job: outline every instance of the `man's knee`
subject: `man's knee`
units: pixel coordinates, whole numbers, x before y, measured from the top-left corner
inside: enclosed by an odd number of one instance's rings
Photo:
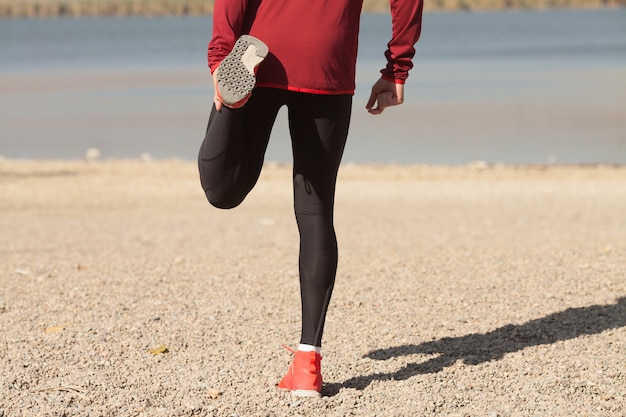
[[[231,192],[226,192],[222,190],[207,189],[205,192],[206,197],[210,204],[215,207],[221,209],[231,209],[236,207],[241,204],[245,197],[245,195],[243,196],[237,195]]]

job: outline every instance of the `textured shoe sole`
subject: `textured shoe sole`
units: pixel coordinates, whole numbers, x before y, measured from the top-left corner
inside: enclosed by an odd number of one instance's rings
[[[217,84],[218,92],[222,102],[227,105],[233,106],[246,98],[252,91],[256,83],[255,70],[267,55],[269,51],[267,45],[258,39],[248,35],[242,35],[237,41],[232,50],[220,64],[217,70]]]

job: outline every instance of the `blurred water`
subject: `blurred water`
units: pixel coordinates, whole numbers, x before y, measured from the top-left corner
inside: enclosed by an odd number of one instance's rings
[[[414,68],[406,86],[406,103],[375,118],[363,110],[371,84],[377,79],[391,28],[388,14],[363,14],[352,128],[344,160],[360,162],[437,163],[459,164],[475,160],[510,163],[626,163],[626,9],[590,10],[466,13],[433,13],[425,15],[422,39],[418,42]],[[211,17],[107,18],[0,20],[0,155],[7,157],[48,158],[80,158],[89,146],[101,149],[103,157],[134,157],[146,152],[157,158],[176,157],[194,159],[205,128],[212,92],[206,68],[206,45],[211,35]],[[268,160],[289,161],[291,157],[285,115],[282,110],[267,156]]]

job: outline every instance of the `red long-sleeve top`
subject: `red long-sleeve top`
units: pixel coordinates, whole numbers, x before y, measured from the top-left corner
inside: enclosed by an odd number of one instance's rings
[[[353,94],[355,89],[355,74],[360,17],[363,0],[214,0],[213,35],[208,47],[208,61],[212,73],[230,51],[238,37],[243,34],[249,34],[263,40],[268,46],[270,51],[264,62],[259,66],[257,74],[257,86],[278,88],[302,92],[321,94]],[[380,71],[385,79],[399,83],[404,83],[412,66],[412,59],[415,53],[414,46],[420,36],[423,0],[390,0],[392,23],[392,36],[385,54],[388,64]]]

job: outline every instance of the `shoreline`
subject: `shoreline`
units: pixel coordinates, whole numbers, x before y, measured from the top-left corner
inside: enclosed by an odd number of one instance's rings
[[[519,173],[574,172],[579,171],[583,172],[600,171],[626,172],[626,164],[618,163],[596,162],[569,163],[565,162],[525,163],[509,163],[476,160],[465,163],[433,163],[365,162],[343,161],[340,166],[340,173],[364,170],[369,172],[368,178],[375,178],[378,173],[384,177],[390,173],[402,173],[401,177],[408,177],[412,173],[436,172],[457,173],[465,173],[469,172],[478,173]],[[194,164],[195,161],[178,157],[154,158],[148,153],[142,154],[137,157],[100,157],[98,149],[93,148],[86,151],[85,158],[65,158],[6,157],[0,154],[0,179],[14,174],[6,174],[13,169],[25,174],[33,167],[41,167],[46,168],[63,166],[77,168],[112,166],[132,166],[139,165],[152,166],[173,164],[178,165]],[[281,161],[266,160],[263,165],[263,172],[290,169],[294,163]],[[33,171],[39,172],[39,168]]]
[[[198,0],[158,0],[154,1],[132,0],[108,0],[104,1],[84,0],[27,0],[23,1],[9,0],[0,0],[0,18],[72,17],[81,17],[85,16],[100,17],[145,16],[189,16],[210,15],[213,10],[213,2]],[[502,10],[534,10],[557,9],[590,8],[604,8],[609,9],[626,7],[626,0],[437,0],[425,4],[425,11],[479,11]],[[365,0],[363,4],[363,12],[388,12],[388,2],[383,0]]]
[[[491,162],[476,160],[465,163],[431,163],[363,162],[343,161],[340,166],[340,172],[346,172],[363,170],[370,171],[374,177],[376,173],[401,172],[451,172],[534,172],[539,173],[544,172],[605,171],[626,171],[626,164],[597,162],[589,163],[513,163]],[[89,167],[147,165],[145,166],[195,164],[195,161],[177,157],[155,158],[147,153],[135,158],[118,157],[102,158],[98,156],[99,150],[94,148],[87,150],[85,158],[61,158],[7,157],[0,155],[0,179],[13,169],[25,173],[34,167],[50,168],[63,166],[76,168]],[[264,172],[287,169],[292,169],[292,162],[265,160],[263,167]],[[39,168],[33,171],[39,172]]]

